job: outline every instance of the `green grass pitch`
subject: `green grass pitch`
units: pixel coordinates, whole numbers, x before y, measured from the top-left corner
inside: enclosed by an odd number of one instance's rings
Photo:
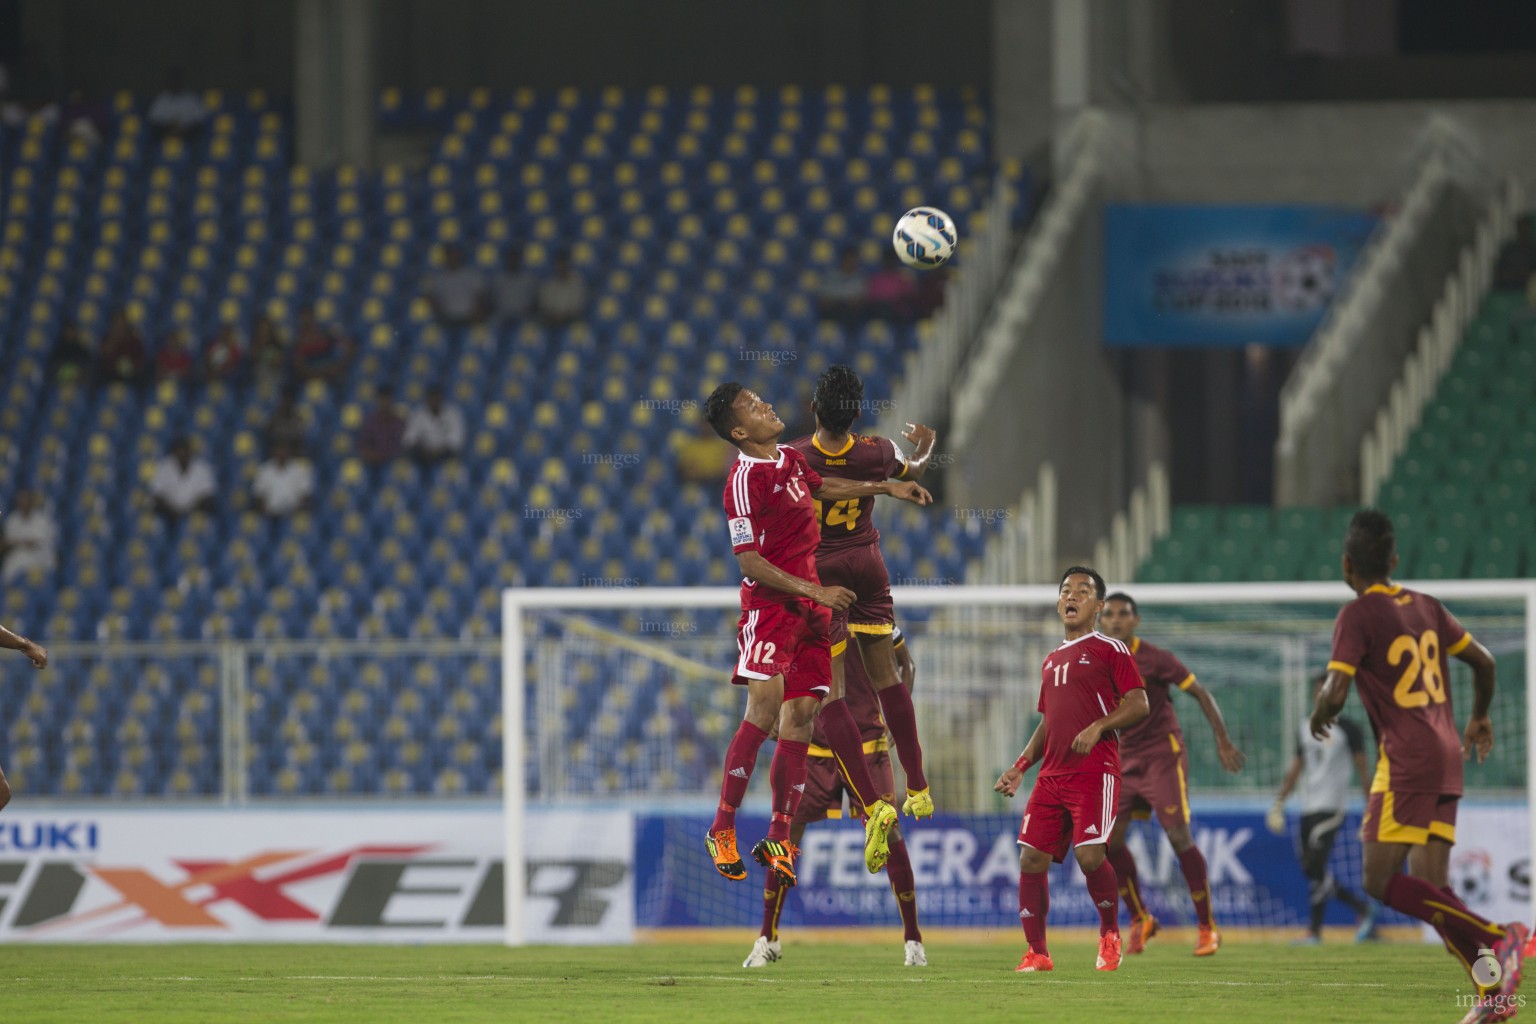
[[[759,970],[740,968],[752,936],[616,947],[427,947],[216,945],[150,946],[8,946],[0,970],[0,1014],[13,1024],[206,1021],[495,1022],[767,1021],[976,1022],[990,1021],[1267,1022],[1330,1021],[1456,1021],[1465,1011],[1455,1000],[1470,993],[1468,980],[1441,948],[1414,942],[1293,948],[1282,943],[1230,942],[1214,958],[1195,960],[1186,942],[1156,940],[1114,974],[1093,971],[1094,947],[1087,939],[1064,937],[1051,945],[1056,972],[1033,976],[1014,975],[1019,945],[996,933],[992,942],[928,940],[929,968],[904,968],[896,940],[826,943],[786,934],[784,960]]]

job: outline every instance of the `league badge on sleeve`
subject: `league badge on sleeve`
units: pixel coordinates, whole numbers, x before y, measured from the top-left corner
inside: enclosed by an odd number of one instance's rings
[[[751,525],[749,517],[737,517],[729,520],[729,529],[732,547],[743,545],[751,542],[753,538]]]

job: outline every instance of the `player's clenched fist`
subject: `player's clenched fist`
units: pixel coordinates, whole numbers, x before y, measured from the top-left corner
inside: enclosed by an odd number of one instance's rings
[[[819,587],[813,598],[816,602],[835,611],[843,611],[850,607],[857,597],[853,590],[840,586]]]

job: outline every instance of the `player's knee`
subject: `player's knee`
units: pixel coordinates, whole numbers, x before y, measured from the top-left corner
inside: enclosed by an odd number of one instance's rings
[[[1020,871],[1027,874],[1037,874],[1047,871],[1050,865],[1050,857],[1041,851],[1028,847],[1022,847],[1020,853]]]
[[[1170,827],[1165,827],[1165,831],[1171,845],[1177,853],[1182,853],[1194,846],[1194,841],[1191,831],[1186,823],[1177,823]]]
[[[1381,867],[1367,863],[1363,866],[1362,879],[1362,885],[1366,893],[1371,897],[1378,900],[1383,900],[1389,883],[1392,876],[1395,872],[1388,871]]]
[[[1104,844],[1097,843],[1090,845],[1077,847],[1075,851],[1077,860],[1084,873],[1090,873],[1098,870],[1105,861],[1106,857],[1106,848]]]

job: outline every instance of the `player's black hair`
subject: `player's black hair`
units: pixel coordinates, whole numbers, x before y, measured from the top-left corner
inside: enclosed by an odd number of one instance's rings
[[[1139,618],[1139,608],[1136,601],[1128,594],[1122,591],[1118,591],[1107,595],[1104,599],[1106,603],[1110,601],[1122,601],[1128,604],[1133,614]]]
[[[1100,574],[1091,568],[1083,566],[1070,566],[1063,572],[1058,585],[1058,590],[1070,575],[1079,574],[1088,575],[1094,584],[1096,593],[1099,600],[1105,600],[1106,586],[1104,581]]]
[[[1355,513],[1351,520],[1345,539],[1344,552],[1351,562],[1356,575],[1367,580],[1385,579],[1390,574],[1392,558],[1395,552],[1395,532],[1389,516],[1378,509],[1364,508]]]
[[[704,406],[704,416],[718,435],[723,439],[735,444],[735,440],[731,436],[731,431],[738,425],[733,405],[744,386],[734,381],[727,381],[717,386],[711,393]]]
[[[863,404],[863,382],[851,367],[839,363],[829,367],[819,376],[812,399],[817,421],[827,430],[835,434],[846,433]]]

